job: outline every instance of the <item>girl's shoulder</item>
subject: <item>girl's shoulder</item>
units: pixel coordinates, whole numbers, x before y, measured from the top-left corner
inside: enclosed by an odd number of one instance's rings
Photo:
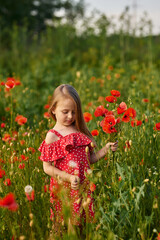
[[[50,130],[49,130],[46,136],[45,141],[46,144],[50,144],[58,140],[59,139],[59,135],[58,137],[57,135],[54,131]]]

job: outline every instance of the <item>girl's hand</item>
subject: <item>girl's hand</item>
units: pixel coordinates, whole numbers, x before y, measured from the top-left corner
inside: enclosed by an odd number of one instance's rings
[[[70,178],[71,188],[75,190],[78,190],[79,189],[80,179],[79,177],[75,175],[71,175]]]
[[[118,141],[117,141],[113,143],[111,142],[107,143],[106,146],[107,152],[111,146],[111,149],[113,152],[117,150],[118,146]]]

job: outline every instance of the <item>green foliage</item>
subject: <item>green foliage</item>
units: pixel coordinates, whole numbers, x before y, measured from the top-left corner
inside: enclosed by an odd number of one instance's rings
[[[32,0],[24,0],[20,1],[18,0],[14,0],[14,2],[10,0],[8,1],[4,1],[0,0],[0,24],[1,28],[4,28],[4,26],[8,26],[9,28],[16,24],[19,26],[23,26],[27,25],[27,28],[37,32],[39,32],[45,29],[46,27],[46,20],[52,20],[59,19],[63,18],[61,17],[56,16],[58,11],[65,10],[65,14],[63,17],[65,16],[72,21],[78,17],[76,16],[83,16],[83,1],[80,1],[76,2],[73,0],[68,0],[64,1],[60,0],[36,0],[38,1]]]
[[[120,239],[155,240],[160,230],[160,213],[159,209],[160,195],[159,167],[160,163],[159,153],[160,149],[159,145],[160,137],[159,131],[153,129],[160,120],[159,114],[160,110],[159,91],[160,87],[159,60],[159,37],[147,36],[133,37],[125,31],[107,36],[111,23],[105,16],[101,16],[97,21],[98,34],[92,26],[85,25],[82,34],[78,34],[75,26],[69,23],[63,24],[59,22],[56,28],[49,27],[39,34],[28,32],[27,27],[20,28],[15,25],[10,32],[5,28],[0,35],[2,41],[0,47],[1,54],[0,59],[0,124],[5,123],[5,127],[1,127],[0,140],[0,169],[5,170],[5,175],[0,178],[0,199],[6,196],[9,192],[13,192],[19,207],[17,211],[11,213],[8,209],[0,208],[0,239],[23,239],[49,239],[52,223],[50,219],[49,184],[49,178],[43,171],[42,164],[39,158],[38,147],[45,137],[48,130],[54,126],[54,122],[50,119],[44,117],[44,113],[48,111],[44,107],[49,101],[55,87],[62,83],[72,84],[77,90],[81,98],[83,111],[91,113],[93,118],[87,125],[90,130],[97,129],[100,133],[95,138],[97,145],[96,151],[109,141],[115,139],[119,141],[118,150],[114,153],[109,151],[105,158],[95,164],[89,177],[90,181],[97,185],[94,194],[95,202],[96,222],[86,226],[87,239],[103,239],[114,240]],[[100,123],[102,117],[95,118],[94,112],[97,106],[103,105],[110,111],[115,111],[122,100],[126,103],[128,108],[132,107],[137,111],[136,119],[142,121],[142,125],[133,127],[128,123],[121,123],[117,135],[112,137],[101,130]],[[21,85],[16,86],[8,92],[3,85],[7,77],[13,77],[20,80]],[[109,95],[112,89],[120,90],[121,94],[116,103],[107,103],[104,98]],[[28,201],[23,188],[28,184],[32,186],[35,192],[35,201]],[[23,125],[19,125],[15,120],[18,114],[27,118],[27,122]],[[64,225],[64,234],[63,239],[76,239],[75,235],[67,233]],[[128,20],[127,9],[121,17],[123,24]],[[8,177],[11,181],[11,185],[7,186],[3,183]],[[3,38],[6,34],[10,36],[10,40],[5,42]],[[67,206],[65,213],[68,220],[69,210]],[[5,134],[9,134],[10,138],[6,141]]]

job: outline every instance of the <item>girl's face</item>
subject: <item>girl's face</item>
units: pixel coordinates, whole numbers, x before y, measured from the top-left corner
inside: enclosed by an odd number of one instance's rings
[[[71,124],[75,122],[75,121],[76,112],[75,105],[74,101],[69,98],[65,99],[64,97],[63,99],[59,100],[55,109],[54,111],[53,109],[53,114],[55,114],[57,124],[59,124],[61,126],[70,126]]]

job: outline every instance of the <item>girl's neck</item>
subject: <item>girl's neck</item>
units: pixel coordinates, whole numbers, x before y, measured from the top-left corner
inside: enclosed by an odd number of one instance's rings
[[[60,134],[61,132],[63,136],[64,135],[74,132],[78,132],[75,126],[76,125],[63,126],[65,125],[60,125],[56,123],[54,127],[54,129],[58,131]]]

